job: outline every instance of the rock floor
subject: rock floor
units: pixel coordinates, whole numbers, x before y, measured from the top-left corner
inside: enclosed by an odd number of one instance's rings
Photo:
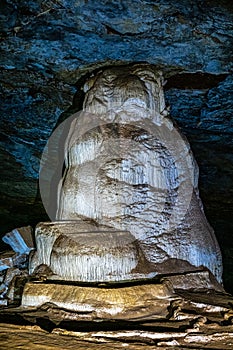
[[[155,350],[159,349],[163,350],[178,349],[212,349],[231,350],[233,346],[233,326],[227,326],[220,329],[218,326],[206,326],[200,330],[193,330],[182,332],[156,332],[156,328],[153,332],[133,331],[123,331],[81,332],[74,332],[56,328],[51,332],[46,331],[37,326],[21,325],[17,325],[0,323],[0,346],[1,350],[16,349],[34,350],[38,349],[42,350],[59,349],[65,350],[72,349],[83,349],[87,350],[92,349],[119,349],[128,348],[134,350]]]
[[[79,312],[73,312],[59,308],[51,302],[36,308],[22,307],[3,307],[0,311],[0,349],[23,349],[27,350],[46,349],[114,349],[128,348],[134,350],[161,349],[165,350],[176,349],[204,349],[233,350],[233,297],[226,293],[214,292],[176,291],[181,299],[174,302],[168,307],[169,315],[162,315],[155,318],[153,313],[139,320],[127,319],[117,319],[97,318],[83,321],[85,315]]]

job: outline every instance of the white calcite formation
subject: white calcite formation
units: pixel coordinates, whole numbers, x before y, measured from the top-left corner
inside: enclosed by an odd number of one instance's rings
[[[93,76],[83,87],[86,94],[82,112],[73,119],[66,141],[64,153],[65,171],[59,184],[57,200],[57,220],[76,220],[77,226],[70,233],[64,224],[49,225],[39,224],[36,231],[37,252],[31,260],[30,267],[31,274],[40,264],[48,265],[53,273],[58,279],[71,280],[96,281],[125,280],[134,276],[150,277],[159,274],[176,273],[179,269],[186,272],[206,266],[221,283],[222,270],[221,253],[212,229],[207,222],[198,193],[198,169],[187,141],[173,124],[165,107],[163,91],[163,81],[161,73],[141,64],[132,66],[109,68]]]
[[[41,272],[37,267],[46,266],[50,268],[48,279],[76,281],[83,282],[114,282],[127,281],[154,277],[156,273],[153,265],[146,261],[142,250],[131,233],[126,231],[118,231],[102,226],[98,227],[90,223],[85,222],[81,221],[68,221],[48,223],[41,223],[37,226],[36,231],[37,252],[32,255],[29,265],[29,273],[38,275]],[[138,266],[143,266],[143,269],[139,269]]]

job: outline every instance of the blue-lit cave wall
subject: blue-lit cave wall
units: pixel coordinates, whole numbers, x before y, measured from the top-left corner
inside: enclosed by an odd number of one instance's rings
[[[188,138],[200,168],[200,192],[208,219],[214,229],[223,253],[225,286],[228,291],[233,292],[233,117],[232,77],[233,17],[233,5],[231,1],[206,1],[202,0],[190,1],[154,1],[150,0],[132,1],[101,1],[49,0],[21,1],[1,0],[0,5],[0,37],[1,41],[0,68],[1,99],[0,108],[0,180],[0,235],[13,228],[29,224],[34,225],[39,221],[48,220],[39,199],[38,186],[38,176],[40,156],[44,146],[58,120],[62,120],[80,108],[83,96],[80,88],[85,78],[93,71],[102,67],[135,62],[146,62],[154,65],[162,70],[167,81],[165,88],[166,103],[171,106],[171,115]],[[1,250],[6,248],[2,243]]]

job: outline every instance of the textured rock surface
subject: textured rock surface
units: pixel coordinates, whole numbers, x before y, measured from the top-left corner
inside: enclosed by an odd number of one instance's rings
[[[148,278],[153,278],[156,274],[148,262],[144,262],[145,258],[133,235],[126,231],[117,231],[113,229],[89,224],[81,221],[50,223],[42,223],[37,225],[35,235],[37,250],[31,257],[29,265],[29,270],[30,274],[36,274],[41,265],[46,265],[50,270],[50,274],[49,279],[88,282],[113,281],[117,281]],[[142,272],[136,268],[140,263],[143,267]]]
[[[78,114],[71,124],[65,141],[64,152],[63,176],[59,182],[57,199],[58,205],[56,220],[86,220],[118,230],[123,246],[112,253],[108,240],[112,241],[112,248],[119,243],[113,234],[92,233],[79,237],[79,224],[76,234],[57,237],[56,242],[52,226],[51,229],[51,241],[48,245],[50,232],[43,242],[45,228],[42,224],[42,234],[39,226],[36,233],[38,257],[51,268],[54,273],[72,280],[99,281],[119,279],[130,279],[129,275],[139,264],[136,259],[137,247],[133,241],[137,241],[145,260],[154,265],[150,269],[152,273],[169,273],[173,266],[169,266],[169,259],[179,259],[197,267],[205,266],[214,274],[220,283],[222,278],[222,269],[221,254],[213,232],[206,220],[198,193],[198,170],[188,143],[174,126],[165,108],[163,89],[163,80],[160,72],[147,65],[138,64],[130,66],[109,68],[94,75],[84,86],[86,92],[82,114]],[[52,151],[47,151],[41,175],[45,173],[58,172],[49,158],[54,156]],[[101,245],[105,248],[109,247],[104,255]],[[161,268],[161,264],[166,262],[168,267]],[[90,240],[87,235],[94,236]],[[76,265],[81,267],[78,272]],[[119,272],[118,277],[115,270]]]
[[[39,202],[35,202],[40,154],[49,136],[59,117],[63,118],[78,108],[77,101],[70,111],[62,115],[71,105],[73,96],[78,89],[77,95],[81,100],[82,95],[76,83],[81,76],[101,66],[136,61],[145,61],[158,65],[164,71],[167,81],[166,102],[172,106],[171,113],[188,137],[200,167],[200,183],[201,193],[208,217],[215,230],[224,253],[225,277],[225,285],[232,290],[233,272],[232,251],[232,212],[233,208],[232,183],[233,164],[232,153],[232,78],[230,74],[232,65],[232,2],[227,0],[206,2],[200,0],[189,2],[188,7],[186,1],[147,1],[135,2],[75,1],[26,2],[5,0],[1,4],[1,106],[1,153],[1,234],[20,225],[34,224],[41,220],[46,220],[46,216]]]
[[[97,348],[120,349],[127,347],[134,349],[166,349],[232,349],[233,337],[232,314],[232,297],[223,293],[200,291],[180,291],[176,289],[175,293],[164,284],[151,284],[144,286],[134,286],[115,289],[66,286],[62,294],[58,294],[54,285],[37,284],[39,293],[41,297],[41,303],[46,302],[40,307],[24,307],[5,309],[0,310],[0,341],[1,349],[17,348],[30,349],[44,348],[63,349],[76,348],[80,349],[84,346],[88,349]],[[63,303],[62,308],[57,307],[56,302],[61,301],[64,295],[69,289],[76,301],[85,300],[87,304],[77,305],[77,311],[70,311],[69,306]],[[32,295],[37,293],[35,287],[30,283],[24,288],[28,295],[27,301],[33,301]],[[120,319],[117,319],[120,305],[125,307]],[[142,302],[145,308],[139,307]],[[117,302],[118,308],[114,307]]]
[[[34,237],[33,231],[31,226],[26,226],[28,227],[23,227],[15,229],[3,236],[2,239],[5,243],[10,245],[13,250],[17,253],[21,255],[25,254],[29,255],[30,251],[32,251],[34,248],[33,235]]]
[[[145,342],[139,343],[138,336],[139,336],[138,332],[134,332],[131,337],[127,334],[120,333],[121,336],[125,338],[123,342],[119,341],[119,337],[114,337],[111,333],[105,335],[107,340],[103,341],[103,332],[88,334],[78,334],[76,339],[73,332],[62,332],[59,328],[52,334],[42,330],[38,327],[34,326],[8,326],[4,324],[0,324],[0,343],[3,350],[8,350],[10,345],[11,349],[17,349],[21,347],[28,350],[34,350],[38,349],[42,350],[51,348],[52,343],[52,349],[60,350],[77,348],[81,350],[93,350],[97,347],[101,350],[107,350],[110,348],[114,350],[118,350],[128,346],[133,350],[147,350],[151,349],[156,350],[182,349],[183,350],[190,349],[190,343],[193,350],[202,349],[208,346],[209,349],[219,349],[219,346],[224,346],[224,350],[231,350],[232,342],[232,334],[229,335],[223,332],[219,334],[217,330],[215,334],[214,331],[210,330],[211,335],[201,336],[197,335],[195,336],[191,334],[187,336],[185,340],[179,342],[179,336],[177,336],[178,340],[170,340],[172,335],[169,332],[162,335],[162,339],[160,341],[152,340],[150,341],[148,337],[151,334],[145,333],[140,333],[140,336],[146,338]],[[202,339],[202,345],[199,346],[197,340]],[[135,342],[133,345],[131,340],[134,336]],[[60,333],[60,337],[56,336]],[[157,337],[161,337],[159,333]],[[117,338],[117,340],[112,339]]]
[[[66,310],[72,312],[76,313],[76,320],[89,321],[94,321],[98,319],[131,320],[138,320],[152,316],[153,319],[160,318],[167,318],[169,314],[168,308],[172,299],[172,291],[164,284],[145,284],[145,285],[109,288],[84,287],[68,285],[57,285],[53,284],[27,283],[25,286],[22,301],[22,308],[27,307],[34,307],[38,308],[47,303],[54,304],[57,308]]]
[[[158,333],[152,335],[150,331],[141,331],[137,330],[129,331],[110,332],[99,331],[91,332],[65,331],[59,328],[54,329],[52,333],[42,329],[37,326],[27,325],[23,326],[15,325],[7,325],[1,322],[0,327],[0,344],[2,350],[14,349],[21,348],[27,350],[42,350],[53,349],[62,350],[67,349],[94,350],[97,348],[101,350],[119,350],[123,348],[129,348],[133,350],[173,350],[178,349],[187,350],[191,348],[195,350],[208,348],[209,349],[222,349],[223,345],[225,350],[232,350],[232,326],[228,327],[202,327],[199,331],[187,332],[180,332],[175,330]]]

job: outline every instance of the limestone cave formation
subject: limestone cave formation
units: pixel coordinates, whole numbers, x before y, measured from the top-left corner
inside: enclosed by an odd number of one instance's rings
[[[13,309],[4,313],[4,297],[0,298],[3,308],[0,314],[0,347],[7,350],[10,346],[4,336],[10,334],[12,349],[24,338],[36,343],[42,338],[46,347],[53,344],[55,349],[63,349],[78,345],[72,338],[74,334],[80,346],[92,348],[104,340],[101,348],[118,347],[119,343],[129,344],[132,349],[148,349],[153,345],[155,349],[200,349],[204,346],[213,349],[232,349],[232,335],[233,253],[233,142],[233,94],[232,58],[233,36],[233,5],[230,0],[162,1],[147,0],[135,1],[48,0],[18,1],[2,0],[0,6],[0,69],[1,101],[0,154],[1,164],[0,237],[10,233],[17,243],[19,238],[16,228],[25,227],[19,233],[25,238],[31,231],[34,238],[34,229],[39,222],[48,222],[49,218],[43,205],[38,183],[41,156],[46,143],[54,130],[71,116],[82,109],[87,91],[98,73],[107,70],[129,70],[135,65],[146,65],[163,74],[165,106],[173,122],[187,139],[199,168],[199,181],[198,186],[206,218],[214,231],[221,251],[223,263],[223,285],[227,294],[222,295],[222,290],[205,270],[199,272],[198,283],[194,271],[188,271],[191,283],[203,288],[198,294],[180,287],[190,283],[185,273],[178,281],[174,278],[168,282],[166,278],[157,284],[138,285],[138,295],[144,295],[146,290],[149,299],[160,294],[152,309],[141,296],[135,312],[136,295],[132,286],[122,285],[122,291],[117,294],[130,307],[125,319],[98,322],[105,313],[97,313],[104,298],[98,290],[94,303],[97,315],[91,314],[90,320],[78,318],[67,309],[60,310],[50,302],[36,313]],[[33,279],[26,284],[27,277],[24,273],[26,259],[35,242],[28,241],[22,246],[23,258],[9,253],[9,246],[6,239],[0,241],[2,267],[9,263],[20,267],[16,272],[20,278],[15,280],[9,298],[15,299],[13,294],[22,295],[22,287],[18,282],[26,283],[25,298],[33,294]],[[95,286],[91,285],[85,297],[77,288],[74,294],[68,277],[63,291],[80,301],[88,295],[92,301]],[[6,273],[1,273],[1,294],[9,286],[15,272],[9,268]],[[54,248],[52,267],[58,266],[57,253],[67,242]],[[38,271],[42,281],[50,275],[51,270]],[[144,319],[140,312],[143,308],[155,316]],[[111,301],[112,286],[106,289],[106,303]],[[16,335],[20,324],[26,326],[21,331],[23,336]],[[66,331],[69,345],[60,338]],[[38,295],[44,293],[43,287],[38,283]],[[50,287],[48,282],[46,294],[52,293]],[[31,264],[39,265],[37,258]],[[135,92],[139,88],[135,82]],[[204,335],[200,344],[200,334]],[[7,317],[7,324],[3,325]],[[90,322],[97,318],[97,322]]]

